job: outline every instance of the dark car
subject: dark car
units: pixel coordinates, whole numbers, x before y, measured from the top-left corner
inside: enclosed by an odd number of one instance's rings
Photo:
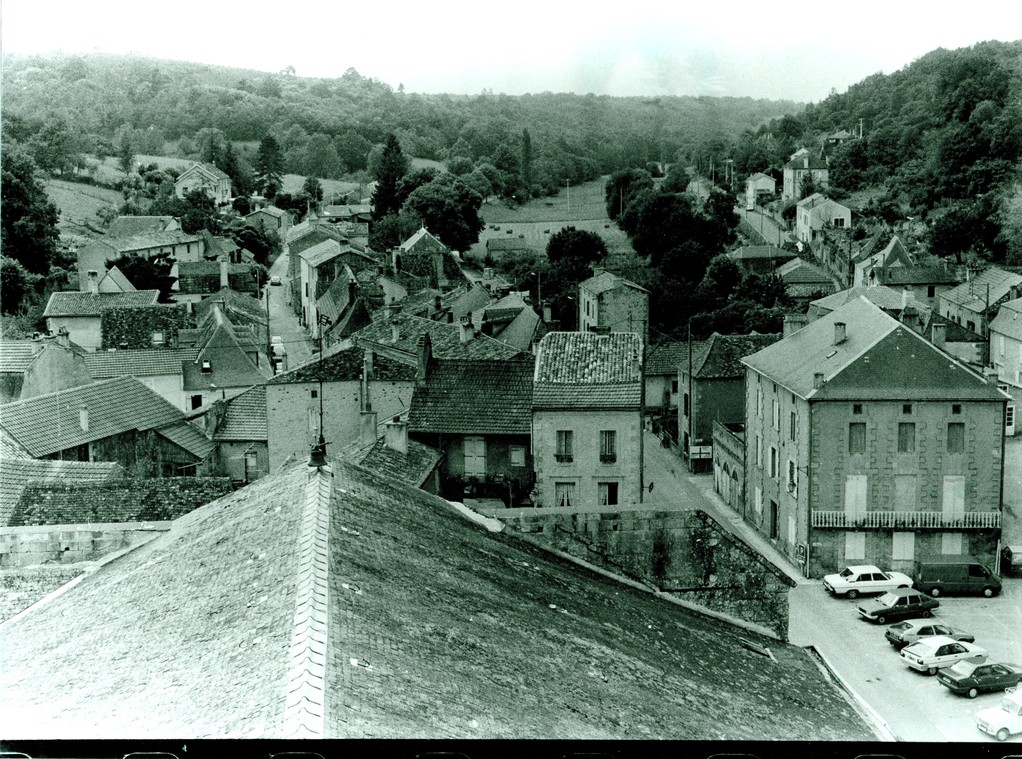
[[[1022,686],[1022,666],[1013,664],[984,661],[978,662],[965,660],[956,663],[952,666],[938,671],[937,676],[938,681],[955,693],[973,698],[980,692],[999,691],[1013,687]]]
[[[930,619],[909,619],[890,626],[885,633],[885,637],[892,646],[898,650],[923,638],[940,635],[948,637],[954,640],[972,643],[975,642],[975,637],[971,634],[938,621]]]
[[[858,605],[858,614],[868,620],[880,624],[899,619],[915,617],[929,617],[934,609],[939,607],[938,601],[916,590],[909,588],[900,588],[884,594],[877,599],[864,601]]]

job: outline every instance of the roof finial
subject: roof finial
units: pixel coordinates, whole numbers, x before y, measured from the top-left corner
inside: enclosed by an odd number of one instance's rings
[[[308,464],[310,468],[313,467],[320,469],[327,465],[326,450],[326,443],[322,434],[320,434],[317,443],[312,445],[310,459]]]

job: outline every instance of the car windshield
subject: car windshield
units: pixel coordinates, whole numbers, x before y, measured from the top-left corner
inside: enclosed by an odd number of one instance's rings
[[[960,660],[950,667],[950,671],[962,677],[970,677],[978,665],[979,664],[966,660]]]
[[[893,593],[885,593],[878,598],[878,603],[883,606],[888,607],[894,606],[898,600],[898,596]]]
[[[891,631],[899,632],[907,630],[912,627],[912,623],[908,622],[901,622],[890,626]]]
[[[838,576],[846,579],[853,576],[854,574],[850,568],[846,568],[840,572]]]

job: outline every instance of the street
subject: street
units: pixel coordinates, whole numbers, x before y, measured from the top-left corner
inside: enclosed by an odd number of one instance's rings
[[[266,285],[269,302],[269,336],[280,336],[285,347],[286,357],[283,371],[289,370],[308,362],[312,357],[311,342],[300,325],[297,317],[287,302],[287,297],[290,290],[287,275],[287,256],[280,254],[270,268],[270,276],[280,276],[281,286]]]
[[[748,222],[750,226],[762,235],[766,244],[774,245],[780,247],[787,241],[791,240],[791,234],[779,224],[774,217],[758,209],[751,211],[735,206],[735,213],[741,216]]]

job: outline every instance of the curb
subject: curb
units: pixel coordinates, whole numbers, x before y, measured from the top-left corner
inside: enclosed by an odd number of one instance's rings
[[[881,741],[888,742],[896,742],[900,741],[877,711],[860,696],[842,679],[823,653],[814,645],[809,645],[804,647],[812,659],[826,676],[833,681],[838,688]]]

